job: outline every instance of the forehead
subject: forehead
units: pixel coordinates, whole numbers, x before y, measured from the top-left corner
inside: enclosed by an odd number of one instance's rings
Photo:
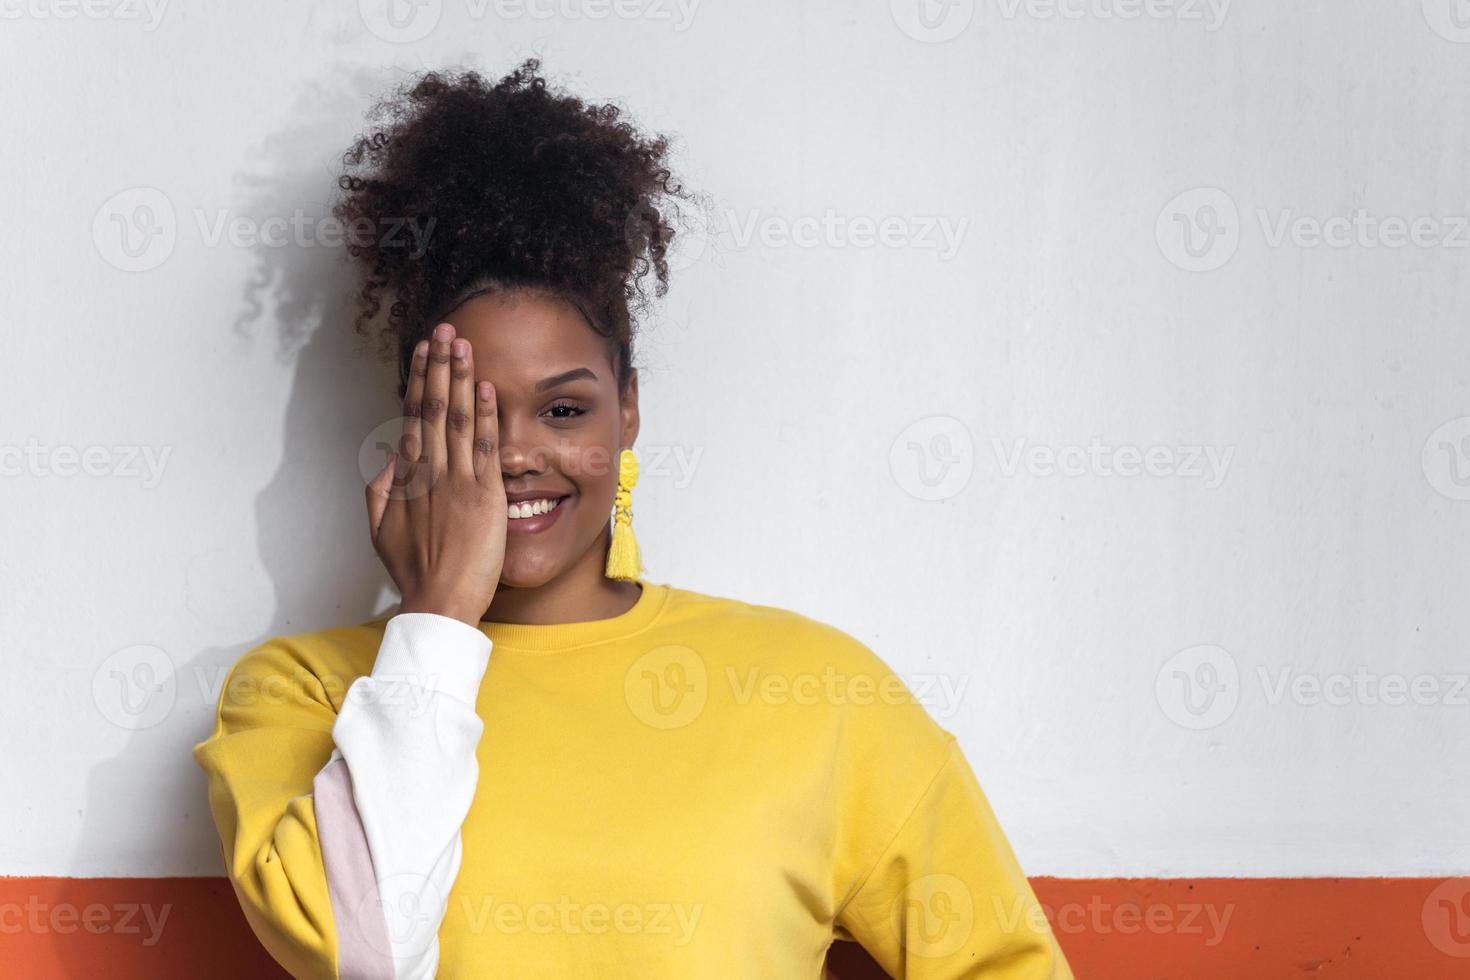
[[[445,318],[472,346],[477,374],[498,383],[533,383],[553,374],[577,367],[590,367],[603,381],[611,381],[611,366],[605,340],[596,333],[571,303],[542,293],[516,292],[478,296],[459,307]]]

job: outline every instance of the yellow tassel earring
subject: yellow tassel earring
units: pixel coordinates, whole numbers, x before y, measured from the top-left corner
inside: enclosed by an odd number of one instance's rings
[[[631,449],[622,449],[619,458],[619,486],[615,500],[614,524],[607,559],[605,575],[610,578],[636,582],[642,570],[641,557],[632,529],[631,491],[638,478],[638,465],[636,456]]]

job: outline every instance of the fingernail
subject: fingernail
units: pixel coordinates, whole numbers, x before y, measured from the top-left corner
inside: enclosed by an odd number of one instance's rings
[[[462,339],[457,338],[453,341],[452,348],[453,356],[457,359],[462,359],[466,356],[468,349],[468,343]]]
[[[436,340],[443,342],[449,340],[452,332],[451,325],[441,323],[435,329],[434,336]]]

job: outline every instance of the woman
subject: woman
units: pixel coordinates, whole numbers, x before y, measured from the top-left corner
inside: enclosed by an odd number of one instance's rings
[[[833,938],[858,940],[892,976],[1067,978],[1068,967],[953,735],[937,726],[880,658],[848,634],[794,612],[694,592],[645,579],[630,521],[640,414],[631,340],[647,274],[666,289],[671,206],[684,196],[665,166],[665,140],[644,138],[614,109],[549,91],[533,58],[493,86],[473,73],[424,75],[380,107],[388,123],[349,150],[338,214],[359,232],[417,221],[428,236],[357,234],[352,252],[364,271],[360,330],[391,300],[384,336],[399,358],[404,436],[366,492],[371,540],[403,597],[399,613],[356,625],[275,638],[243,655],[225,683],[214,733],[197,747],[231,880],[253,930],[279,963],[299,977],[542,977],[819,978]]]

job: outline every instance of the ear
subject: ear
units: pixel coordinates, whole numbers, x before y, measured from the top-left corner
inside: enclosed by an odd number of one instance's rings
[[[638,395],[638,373],[636,369],[630,369],[628,388],[621,401],[621,446],[632,447],[636,441],[640,426]]]

